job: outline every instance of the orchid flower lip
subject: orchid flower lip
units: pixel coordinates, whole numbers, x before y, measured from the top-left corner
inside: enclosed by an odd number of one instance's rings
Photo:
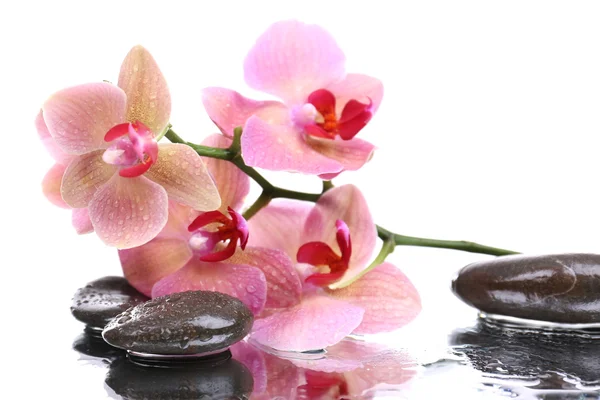
[[[158,157],[158,145],[150,129],[140,121],[133,121],[116,125],[105,134],[104,141],[113,143],[105,152],[102,157],[106,163],[119,166],[119,176],[124,177],[132,178],[143,175],[156,161]]]

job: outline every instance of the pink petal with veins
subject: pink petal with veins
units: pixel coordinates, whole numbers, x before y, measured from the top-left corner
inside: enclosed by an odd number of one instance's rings
[[[243,127],[248,119],[254,115],[272,124],[281,124],[289,121],[289,110],[285,105],[277,101],[258,101],[246,98],[237,92],[228,89],[216,87],[209,87],[202,90],[202,100],[206,111],[213,122],[218,126],[222,133],[230,138],[233,138],[233,132],[236,127]]]
[[[123,122],[125,118],[126,94],[118,87],[105,82],[80,85],[61,90],[50,97],[44,104],[42,108],[44,120],[50,134],[63,152],[70,154],[82,154],[105,147],[104,137],[107,131],[116,125]]]
[[[228,206],[239,211],[250,189],[250,178],[242,171],[232,163],[228,161],[215,159],[206,157],[202,157],[205,164],[214,181],[221,198],[221,204],[220,211],[225,212]],[[209,136],[202,141],[202,145],[221,148],[228,148],[231,144],[231,139],[219,134],[214,134]]]
[[[275,171],[283,171],[298,172],[306,174],[319,174],[340,172],[343,168],[340,163],[321,154],[306,143],[302,133],[290,125],[272,125],[253,115],[247,122],[241,140],[243,158],[248,166],[257,167]]]
[[[333,250],[341,254],[336,238],[337,233],[336,220],[342,220],[347,224],[352,238],[353,247],[348,270],[342,279],[331,285],[332,288],[341,286],[358,274],[366,267],[376,245],[377,234],[376,229],[365,199],[359,189],[353,185],[343,185],[329,190],[321,197],[307,218],[302,237],[302,242],[321,241],[328,244]]]
[[[265,278],[262,272],[258,269],[250,266],[233,264],[223,262],[217,263],[205,263],[192,258],[185,266],[174,273],[167,276],[155,284],[152,290],[152,297],[157,297],[173,293],[194,290],[216,291],[236,297],[249,307],[252,312],[256,315],[264,308],[267,292],[267,287]]]
[[[313,205],[309,203],[301,201],[284,199],[275,199],[270,202],[268,206],[262,209],[252,218],[248,222],[249,229],[251,233],[249,239],[249,246],[262,247],[277,249],[284,251],[294,261],[300,246],[300,237],[307,217]]]
[[[199,211],[205,211],[217,209],[221,203],[220,197],[216,187],[201,158],[191,147],[181,144],[160,144],[157,162],[148,170],[144,176],[161,185],[167,192],[170,199],[181,203]]]
[[[73,209],[72,214],[72,224],[76,231],[80,235],[90,233],[94,231],[94,229],[90,219],[88,209],[86,208],[81,208],[77,209]]]
[[[182,268],[192,257],[192,253],[188,246],[187,241],[181,240],[174,238],[166,238],[158,237],[141,246],[124,250],[119,250],[119,255],[124,275],[131,285],[145,295],[151,296],[152,288],[158,281]]]
[[[66,167],[59,163],[55,163],[51,168],[44,177],[42,181],[42,190],[47,199],[53,204],[59,207],[64,208],[71,208],[63,199],[61,195],[61,184]]]
[[[325,180],[330,180],[339,175],[342,171],[347,170],[352,171],[360,169],[364,165],[371,159],[375,148],[372,144],[361,139],[355,138],[351,140],[343,140],[340,138],[332,139],[324,139],[313,136],[307,137],[307,143],[316,151],[333,160],[335,160],[342,165],[343,170],[335,173],[325,174],[321,174],[320,177]]]
[[[320,88],[326,87],[332,83],[343,78],[345,74],[345,56],[331,35],[321,27],[291,20],[274,23],[257,40],[245,59],[244,66],[245,79],[250,87],[272,94],[281,98],[288,104],[305,102],[308,95],[313,91]]]
[[[43,117],[43,113],[41,109],[35,120],[35,124],[38,135],[46,149],[54,160],[60,164],[67,165],[73,156],[66,153],[60,148],[50,134],[47,127]]]
[[[99,150],[75,157],[74,157],[66,169],[62,182],[61,190],[62,196],[66,203],[72,207],[77,208],[82,208],[87,207],[97,190],[116,174],[117,170],[115,166],[105,163],[102,159],[103,150]]]
[[[297,306],[255,321],[251,338],[262,345],[268,346],[278,350],[291,351],[305,351],[325,348],[337,343],[353,331],[360,325],[364,312],[361,308],[346,302],[337,300],[324,295],[316,295],[305,297]]]
[[[130,122],[140,121],[148,127],[155,135],[159,135],[166,127],[169,122],[171,107],[171,97],[166,81],[152,55],[143,47],[139,45],[132,48],[122,63],[118,82],[118,86],[127,94],[127,111],[126,120]],[[126,121],[123,118],[120,122]]]
[[[355,333],[367,334],[392,331],[405,325],[414,319],[421,310],[421,301],[417,291],[410,281],[400,270],[390,263],[383,263],[350,285],[344,288],[330,291],[331,295],[341,300],[346,301],[362,308],[365,312],[361,325],[356,328]]]
[[[378,109],[382,101],[384,90],[382,82],[376,78],[360,74],[350,73],[342,80],[330,84],[325,88],[332,92],[336,97],[336,114],[341,117],[342,111],[348,102],[355,100],[361,103],[366,104],[372,103],[370,111],[374,114]]]
[[[228,261],[229,263],[249,265],[260,269],[263,273],[267,282],[267,296],[265,308],[280,308],[293,306],[299,303],[302,291],[302,287],[300,279],[294,268],[294,264],[290,258],[283,252],[275,249],[262,248],[258,247],[247,247],[244,251],[238,250]]]
[[[135,178],[123,178],[115,174],[109,181],[98,189],[89,204],[89,214],[97,234],[105,244],[122,249],[132,248],[147,243],[157,235],[166,224],[168,217],[168,200],[167,193],[163,187],[142,176]]]

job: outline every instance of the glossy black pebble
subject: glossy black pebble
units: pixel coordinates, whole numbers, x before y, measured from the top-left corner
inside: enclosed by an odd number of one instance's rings
[[[521,255],[500,257],[495,259],[473,263],[463,268],[452,283],[452,290],[464,302],[486,313],[543,321],[562,323],[600,323],[600,255],[592,254],[559,254],[555,255],[531,256]]]
[[[108,322],[112,320],[115,316],[132,307],[149,299],[132,287],[124,277],[109,276],[91,282],[76,292],[72,301],[71,312],[75,318],[93,328],[103,329]]]
[[[238,299],[222,293],[207,291],[189,291],[160,297],[134,307],[116,317],[103,331],[103,337],[109,344],[135,352],[162,355],[183,355],[207,353],[225,349],[244,338],[252,328],[253,316],[250,310]]]
[[[248,369],[236,360],[230,359],[216,365],[206,364],[188,365],[184,368],[163,368],[143,367],[136,364],[127,359],[121,359],[112,364],[106,379],[106,384],[124,399],[132,400],[143,399],[162,400],[185,399],[195,400],[200,399],[248,399],[253,389],[253,380],[252,375]]]

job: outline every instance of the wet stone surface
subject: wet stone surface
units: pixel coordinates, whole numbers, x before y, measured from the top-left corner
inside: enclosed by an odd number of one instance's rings
[[[559,254],[539,256],[509,256],[473,263],[463,268],[452,283],[452,290],[462,301],[487,313],[543,321],[562,323],[600,323],[600,255],[592,254]]]
[[[167,367],[163,368],[145,367],[136,364],[124,357],[112,364],[106,378],[106,385],[122,398],[131,400],[142,399],[166,400],[179,399],[203,399],[207,400],[212,399],[229,400],[249,398],[253,388],[253,378],[251,372],[241,363],[230,358],[218,363],[203,363],[189,364],[183,367]]]
[[[73,316],[80,321],[91,327],[102,330],[115,316],[132,307],[148,300],[148,297],[140,293],[130,285],[125,278],[121,277],[108,276],[91,282],[76,292],[73,298],[71,309]]]
[[[113,346],[140,353],[163,355],[184,355],[210,353],[224,349],[244,338],[250,332],[253,322],[253,314],[241,301],[228,295],[216,292],[204,291],[190,291],[160,297],[134,307],[116,317],[103,331],[103,338]]]

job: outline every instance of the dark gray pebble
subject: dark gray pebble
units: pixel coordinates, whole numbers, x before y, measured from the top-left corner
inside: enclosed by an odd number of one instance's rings
[[[471,264],[463,268],[452,283],[452,290],[464,302],[486,313],[536,320],[563,323],[600,323],[600,255],[592,254],[558,254],[556,255],[528,256],[521,255],[501,257]]]
[[[208,353],[225,349],[244,338],[250,332],[253,322],[253,316],[250,310],[238,299],[222,293],[207,291],[189,291],[160,297],[134,307],[121,314],[106,326],[103,332],[104,339],[113,346],[140,353],[163,355],[184,355]]]
[[[117,315],[134,306],[150,299],[139,292],[129,284],[124,277],[109,276],[91,282],[76,292],[72,301],[71,312],[75,318],[93,328],[103,329],[107,323]]]

